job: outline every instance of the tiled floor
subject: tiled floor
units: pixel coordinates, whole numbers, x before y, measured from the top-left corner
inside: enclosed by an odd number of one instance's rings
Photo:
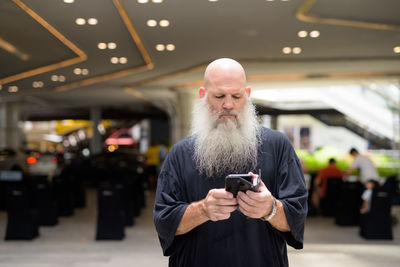
[[[168,266],[168,261],[162,254],[152,220],[153,192],[147,192],[147,207],[137,219],[133,227],[126,228],[126,238],[122,241],[95,241],[96,205],[94,190],[89,190],[86,209],[76,209],[73,217],[61,217],[58,225],[51,227],[40,227],[40,236],[32,241],[4,241],[4,236],[6,224],[6,215],[4,211],[0,211],[0,267],[55,267],[62,266],[75,267],[79,266],[86,267],[125,267],[130,266],[135,267]],[[297,251],[289,247],[289,261],[291,266],[309,267],[318,266],[344,266],[348,267],[399,266],[400,258],[400,228],[398,224],[394,229],[395,240],[391,241],[366,241],[358,236],[358,227],[342,227],[336,226],[331,218],[311,217],[307,219],[305,238],[305,249]],[[393,211],[400,219],[400,210],[397,206]]]

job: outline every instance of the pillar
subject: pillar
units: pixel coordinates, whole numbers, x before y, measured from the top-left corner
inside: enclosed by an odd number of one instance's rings
[[[20,103],[14,102],[5,102],[0,104],[0,147],[2,148],[7,147],[12,148],[16,148],[21,147],[22,138],[22,131],[19,129],[18,124],[20,120]]]
[[[96,154],[101,152],[102,150],[101,136],[98,127],[101,122],[101,108],[99,107],[91,107],[90,112],[90,119],[92,123],[92,127],[93,135],[90,141],[90,145],[91,155]]]

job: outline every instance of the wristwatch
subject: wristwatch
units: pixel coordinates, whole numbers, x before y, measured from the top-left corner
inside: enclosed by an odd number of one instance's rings
[[[264,217],[259,218],[264,221],[268,221],[272,219],[275,215],[277,210],[277,204],[276,200],[274,196],[272,196],[273,203],[272,210],[270,214]]]

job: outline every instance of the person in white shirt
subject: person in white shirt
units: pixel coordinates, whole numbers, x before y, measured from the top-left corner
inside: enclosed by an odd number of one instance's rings
[[[361,183],[365,184],[367,181],[371,180],[378,181],[379,177],[376,169],[373,163],[369,158],[365,156],[360,154],[355,148],[350,149],[350,154],[354,157],[354,161],[352,163],[350,167],[347,171],[347,175],[349,175],[356,169],[358,169]]]

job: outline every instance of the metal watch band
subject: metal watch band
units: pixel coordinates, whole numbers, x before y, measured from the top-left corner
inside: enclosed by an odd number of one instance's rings
[[[273,204],[271,213],[269,215],[262,218],[260,219],[267,221],[271,220],[275,215],[277,210],[277,203],[275,197],[272,196]]]

